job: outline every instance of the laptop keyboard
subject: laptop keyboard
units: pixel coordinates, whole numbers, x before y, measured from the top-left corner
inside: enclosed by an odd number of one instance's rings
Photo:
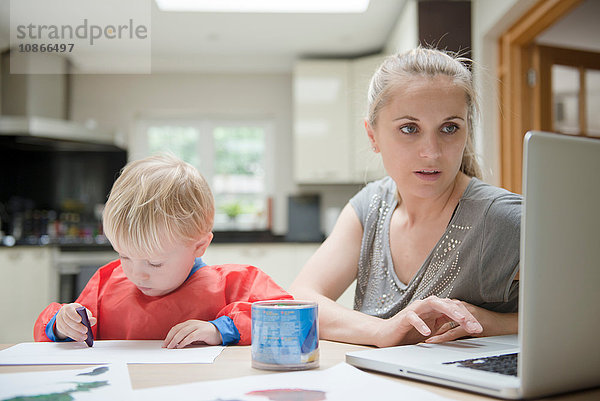
[[[449,362],[445,362],[444,364],[455,364],[460,367],[476,369],[508,375],[517,376],[517,371],[518,353],[511,354],[508,354],[497,356],[488,357]]]

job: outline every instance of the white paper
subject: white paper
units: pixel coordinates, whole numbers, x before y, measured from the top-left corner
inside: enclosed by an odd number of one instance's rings
[[[243,401],[294,400],[307,401],[392,400],[408,400],[435,401],[450,400],[436,394],[393,380],[386,379],[363,371],[347,364],[341,363],[329,369],[250,376],[234,379],[201,382],[182,385],[158,387],[134,391],[135,399],[139,401],[189,400],[202,401],[230,400]]]
[[[224,347],[220,346],[191,346],[181,349],[170,349],[162,348],[162,340],[102,340],[94,342],[93,347],[88,347],[85,343],[77,342],[37,342],[21,343],[7,349],[0,351],[0,365],[82,364],[127,363],[152,364],[175,363],[213,363],[216,357],[220,354]]]
[[[127,365],[123,364],[114,364],[76,370],[68,370],[37,372],[0,374],[0,401],[9,400],[18,397],[40,397],[44,396],[48,399],[72,399],[77,401],[90,400],[129,400],[133,397]]]

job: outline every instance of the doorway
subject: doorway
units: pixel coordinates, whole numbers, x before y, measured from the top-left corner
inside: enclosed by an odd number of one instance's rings
[[[598,89],[600,77],[600,54],[593,51],[582,51],[536,44],[536,38],[568,14],[585,2],[581,0],[540,0],[514,24],[499,37],[498,75],[500,86],[499,90],[501,111],[500,120],[500,154],[501,186],[517,193],[521,193],[523,140],[525,133],[530,130],[542,130],[559,132],[573,135],[600,136],[598,116],[600,110]]]

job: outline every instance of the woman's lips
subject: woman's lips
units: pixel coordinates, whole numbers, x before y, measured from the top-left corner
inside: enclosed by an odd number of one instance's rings
[[[414,172],[417,177],[422,180],[427,181],[435,181],[440,177],[441,173],[441,171],[437,170],[431,170],[425,169],[427,170],[419,170]]]

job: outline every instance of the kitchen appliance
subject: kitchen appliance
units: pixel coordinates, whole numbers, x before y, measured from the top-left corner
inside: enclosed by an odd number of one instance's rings
[[[320,199],[319,195],[314,194],[307,194],[303,195],[293,195],[288,197],[288,231],[285,239],[289,241],[306,242],[321,242],[324,238],[321,228],[320,209]]]
[[[1,112],[0,119],[0,214],[0,238],[2,245],[44,245],[50,243],[93,243],[97,240],[102,241],[100,218],[102,207],[116,176],[127,160],[127,152],[114,143],[113,135],[100,129],[68,120],[70,74],[68,60],[60,55],[49,55],[42,60],[53,74],[10,74],[10,61],[16,59],[24,65],[32,65],[41,62],[35,55],[6,51],[0,57]]]
[[[35,54],[23,53],[7,50],[0,55],[0,135],[6,135],[74,141],[89,143],[100,143],[110,145],[114,145],[114,135],[108,131],[100,129],[92,119],[85,124],[69,120],[70,99],[69,95],[71,76],[69,75],[70,67],[68,59],[59,55],[45,55],[43,61],[35,57]],[[17,60],[25,71],[28,65],[36,65],[44,61],[45,70],[53,73],[43,74],[26,73],[10,74],[10,66],[11,60]]]
[[[127,163],[127,152],[115,146],[15,136],[0,136],[0,185],[0,202],[3,213],[0,230],[14,238],[16,244],[43,245],[51,243],[68,244],[86,243],[91,244],[102,240],[101,211],[111,187],[121,168]]]

